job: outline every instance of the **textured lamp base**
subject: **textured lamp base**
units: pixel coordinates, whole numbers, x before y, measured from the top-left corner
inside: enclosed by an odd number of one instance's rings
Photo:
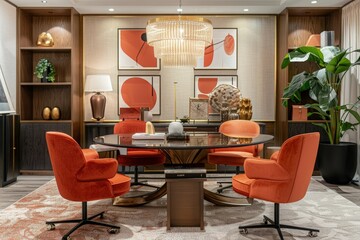
[[[97,120],[98,121],[105,117],[104,116],[106,101],[106,97],[99,92],[95,93],[90,99],[91,106],[93,118]]]

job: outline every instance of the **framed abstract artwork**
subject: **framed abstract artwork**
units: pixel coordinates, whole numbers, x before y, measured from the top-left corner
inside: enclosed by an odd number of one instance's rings
[[[209,76],[205,75],[201,76],[199,75],[195,75],[194,78],[194,97],[197,98],[203,99],[207,99],[209,98],[209,94],[213,91],[213,89],[221,84],[228,84],[233,86],[237,88],[238,86],[238,76],[236,75],[221,75]]]
[[[161,95],[161,79],[160,75],[144,76],[146,75],[118,75],[118,114],[120,114],[119,109],[122,108],[135,108],[148,107],[153,115],[161,115],[161,101],[160,103]]]
[[[154,51],[153,47],[148,45],[146,41],[145,35],[146,31],[145,29],[137,28],[127,29],[129,28],[118,28],[118,70],[140,70],[142,69],[147,70],[151,69],[158,70],[160,69],[160,64],[158,59],[154,55]]]
[[[237,69],[237,28],[215,28],[213,31],[213,39],[212,44],[205,49],[204,57],[199,58],[197,62],[195,69]]]

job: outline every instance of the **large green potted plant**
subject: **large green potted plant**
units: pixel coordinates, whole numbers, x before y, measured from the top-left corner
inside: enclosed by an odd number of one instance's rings
[[[283,106],[288,107],[288,101],[297,102],[301,101],[301,92],[308,91],[310,97],[315,102],[304,106],[310,109],[308,116],[315,115],[324,121],[314,124],[321,127],[325,130],[329,141],[325,143],[320,143],[318,155],[318,159],[319,169],[326,182],[338,184],[346,184],[351,181],[356,171],[357,161],[357,143],[340,142],[341,138],[346,130],[356,130],[357,126],[360,122],[360,116],[358,112],[360,100],[360,96],[354,103],[340,105],[339,96],[341,89],[341,85],[346,73],[353,67],[360,64],[360,56],[356,61],[352,62],[348,58],[350,54],[356,54],[360,52],[360,49],[352,51],[346,50],[341,50],[337,47],[331,46],[324,47],[320,49],[315,47],[308,46],[304,46],[296,49],[285,56],[282,63],[281,67],[286,68],[290,63],[309,62],[315,63],[319,68],[313,72],[302,72],[294,76],[288,86],[284,89],[283,96]],[[349,121],[349,116],[353,116],[353,120]]]
[[[37,78],[41,79],[41,82],[54,82],[55,80],[55,74],[56,74],[54,66],[49,60],[43,58],[39,60],[35,68],[35,72],[33,73],[35,74]]]

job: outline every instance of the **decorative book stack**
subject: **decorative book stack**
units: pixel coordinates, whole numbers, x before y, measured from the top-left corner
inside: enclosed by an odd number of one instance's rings
[[[199,165],[195,164],[184,164],[186,165],[180,164],[173,164],[169,165],[165,165],[165,169],[164,174],[165,172],[165,178],[206,178],[206,170],[203,164]]]

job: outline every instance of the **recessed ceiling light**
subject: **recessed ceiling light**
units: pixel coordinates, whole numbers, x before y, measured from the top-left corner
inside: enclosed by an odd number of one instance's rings
[[[250,10],[246,8],[247,9],[243,9],[244,12],[248,12]]]
[[[182,8],[178,8],[177,11],[178,13],[179,11],[179,13],[183,11],[183,9]]]
[[[318,2],[315,0],[310,2],[312,3],[310,4],[316,4]]]
[[[42,0],[41,2],[45,4],[46,2],[47,4],[47,0]]]
[[[109,8],[108,11],[110,12],[114,12],[114,8]]]

